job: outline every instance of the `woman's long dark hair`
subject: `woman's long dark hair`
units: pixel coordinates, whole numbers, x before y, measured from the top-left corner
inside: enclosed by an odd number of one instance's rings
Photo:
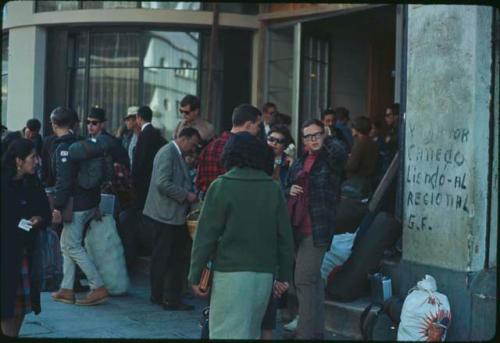
[[[221,158],[221,162],[225,169],[229,170],[235,167],[248,167],[266,172],[270,176],[272,175],[274,166],[274,154],[272,149],[264,143],[259,140],[254,136],[246,132],[235,134],[229,139],[224,148]]]
[[[17,169],[16,158],[22,159],[23,160],[31,154],[35,148],[34,144],[30,139],[20,138],[10,143],[6,151],[2,157],[2,164],[1,168],[2,172],[2,179],[9,180],[15,177]]]

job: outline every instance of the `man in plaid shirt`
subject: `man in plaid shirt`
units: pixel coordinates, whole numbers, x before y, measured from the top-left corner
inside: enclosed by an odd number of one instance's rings
[[[226,172],[225,168],[220,164],[220,157],[223,151],[225,144],[232,135],[241,132],[248,132],[254,136],[258,135],[260,128],[261,114],[260,110],[253,106],[248,104],[242,104],[233,109],[232,120],[232,130],[223,132],[221,136],[209,143],[202,151],[198,160],[197,174],[195,182],[196,187],[202,194],[206,193],[212,181]]]

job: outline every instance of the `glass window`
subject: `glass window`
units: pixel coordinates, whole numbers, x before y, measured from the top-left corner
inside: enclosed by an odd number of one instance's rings
[[[140,3],[142,8],[151,9],[161,9],[182,10],[201,10],[201,2],[173,2],[151,1],[144,1]]]
[[[138,6],[137,2],[135,1],[82,1],[82,8],[85,9],[104,9],[125,8],[137,8]]]
[[[144,58],[144,67],[177,68],[198,68],[198,58],[199,34],[194,32],[165,32],[151,31],[147,33],[146,46],[146,50]]]
[[[79,1],[36,1],[36,12],[55,11],[71,10],[75,10],[79,9]]]
[[[68,65],[71,67],[84,67],[86,64],[88,49],[88,34],[80,34],[71,37],[68,41]]]
[[[240,14],[255,15],[259,13],[259,3],[231,2],[219,2],[218,5],[219,11],[225,13],[231,13]],[[203,4],[203,9],[208,11],[212,11],[214,7],[213,3],[208,2]]]
[[[268,61],[269,65],[268,86],[268,101],[275,103],[282,113],[292,113],[292,93],[293,71],[293,62],[294,34],[293,27],[286,27],[288,28],[270,30],[270,52]]]
[[[6,123],[7,111],[7,97],[8,91],[7,93],[8,79],[8,48],[9,42],[7,33],[2,36],[2,68],[1,73],[2,77],[1,92],[1,103],[2,101],[1,109],[1,123],[4,124]]]
[[[139,33],[97,33],[92,35],[91,42],[92,45],[90,59],[91,66],[138,66],[140,58],[139,55]]]
[[[196,70],[186,69],[160,69],[146,68],[144,72],[143,102],[151,108],[153,112],[153,125],[161,129],[167,138],[171,137],[176,125],[181,118],[178,109],[178,104],[186,94],[197,94],[198,82],[198,75]]]
[[[122,124],[122,120],[126,113],[128,107],[137,104],[138,98],[139,68],[91,68],[89,78],[89,107],[97,106],[105,109],[107,118],[107,128],[112,134]]]
[[[97,106],[105,109],[108,117],[107,128],[109,132],[114,132],[122,123],[127,107],[143,103],[149,105],[154,113],[153,123],[169,137],[179,120],[177,103],[187,94],[197,94],[199,86],[199,32],[189,32],[142,31],[135,32],[85,32],[70,34],[72,44],[68,46],[69,81],[71,85],[70,104],[84,120],[90,107]],[[82,133],[87,132],[84,127]]]
[[[85,69],[83,68],[73,69],[73,73],[71,76],[72,80],[71,97],[71,106],[78,114],[81,120],[80,124],[83,124],[83,116],[86,110],[85,103]]]

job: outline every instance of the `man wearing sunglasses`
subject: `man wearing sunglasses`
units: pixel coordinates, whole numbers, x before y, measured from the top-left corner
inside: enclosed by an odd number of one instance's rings
[[[297,159],[290,168],[286,185],[288,192],[288,205],[291,210],[291,218],[297,240],[297,248],[295,274],[295,284],[299,307],[298,313],[299,319],[295,338],[302,339],[322,339],[324,335],[324,286],[320,272],[323,257],[331,242],[333,236],[335,225],[336,202],[340,195],[340,184],[342,171],[347,159],[346,146],[336,138],[326,136],[324,123],[317,119],[312,119],[305,122],[302,127],[302,136],[305,149],[304,154]]]
[[[212,124],[200,117],[200,100],[197,96],[191,95],[186,95],[181,101],[179,111],[183,119],[179,122],[173,133],[173,139],[176,139],[179,134],[184,128],[189,127],[196,129],[199,133],[203,142],[205,143],[210,141],[215,135],[214,126],[213,128]]]
[[[95,138],[101,135],[106,136],[106,141],[108,141],[110,145],[109,150],[112,158],[113,164],[117,163],[122,166],[129,170],[130,170],[130,162],[129,157],[127,152],[120,143],[118,139],[110,134],[105,130],[106,114],[105,110],[101,108],[95,107],[91,108],[90,112],[87,117],[86,124],[88,133],[91,138]]]

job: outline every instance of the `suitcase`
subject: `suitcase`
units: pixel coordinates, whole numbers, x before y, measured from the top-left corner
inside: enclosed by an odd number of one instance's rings
[[[330,278],[326,288],[327,295],[334,300],[348,302],[364,296],[369,296],[369,282],[368,275],[377,271],[385,250],[395,244],[401,235],[402,230],[401,223],[391,215],[385,212],[379,212],[369,227],[354,246],[350,256],[333,278]]]

